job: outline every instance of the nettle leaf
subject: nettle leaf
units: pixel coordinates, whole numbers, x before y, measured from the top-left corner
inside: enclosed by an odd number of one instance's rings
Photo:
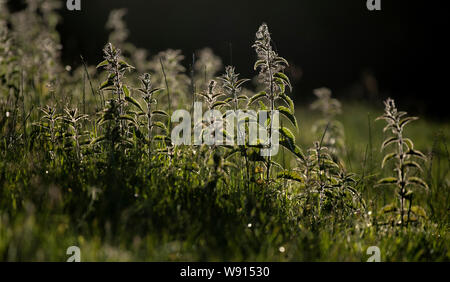
[[[241,79],[237,81],[235,86],[236,88],[240,88],[244,83],[250,81],[250,79]]]
[[[402,119],[399,123],[399,127],[402,128],[405,126],[409,123],[413,121],[418,120],[418,118],[416,117],[409,117]]]
[[[123,92],[127,98],[128,97],[130,96],[130,91],[126,85],[123,85],[122,88]]]
[[[424,187],[427,191],[429,188],[426,182],[420,178],[416,177],[409,177],[407,181],[407,184],[411,184],[418,185]]]
[[[122,115],[118,118],[121,120],[127,120],[131,122],[135,123],[137,122],[133,119],[134,118],[128,115]]]
[[[96,66],[96,68],[100,68],[108,65],[109,64],[108,60],[105,60],[103,61]]]
[[[289,107],[291,111],[291,112],[295,112],[294,106],[294,102],[293,101],[289,96],[284,93],[281,93],[278,98],[284,100],[282,101],[286,102]]]
[[[421,172],[422,170],[422,169],[420,165],[416,162],[412,161],[407,161],[403,163],[403,166],[406,167],[413,167],[419,169]]]
[[[129,64],[125,61],[124,60],[120,60],[119,63],[120,67],[123,69],[134,69],[134,67]]]
[[[266,63],[266,61],[264,60],[257,60],[254,65],[254,70],[257,70],[258,67],[262,65],[265,65]]]
[[[143,112],[143,109],[139,102],[130,96],[126,96],[125,99],[127,101],[134,105],[140,110]]]
[[[384,168],[385,165],[387,161],[388,161],[393,158],[397,156],[397,154],[395,153],[389,153],[391,154],[387,154],[383,159],[381,167]]]
[[[411,139],[407,138],[404,138],[403,141],[408,147],[410,150],[414,149],[414,144]]]
[[[261,101],[257,101],[259,102],[259,107],[260,105],[261,110],[266,111],[268,110],[267,106]]]
[[[249,105],[250,105],[254,102],[262,98],[267,96],[267,93],[265,91],[261,91],[263,92],[260,92],[254,95],[249,99],[248,104]]]
[[[302,177],[296,172],[292,171],[285,171],[277,174],[277,178],[292,180],[299,182],[304,182]]]
[[[395,143],[396,142],[397,142],[400,140],[396,137],[392,137],[386,140],[382,143],[381,150],[385,149],[388,146]]]
[[[156,110],[151,113],[155,115],[160,115],[169,117],[169,114],[166,112],[162,110]]]
[[[155,141],[156,140],[163,141],[167,144],[168,144],[172,143],[171,138],[167,136],[161,135],[158,135],[154,136]]]
[[[277,73],[275,73],[274,76],[276,78],[280,78],[290,89],[292,92],[292,87],[289,79],[286,75],[286,74],[279,72]]]
[[[388,177],[384,178],[378,181],[378,184],[394,184],[398,182],[398,179],[395,177]]]
[[[293,133],[287,128],[285,127],[281,127],[279,131],[280,131],[281,135],[288,140],[291,144],[295,144],[295,137]]]
[[[156,122],[153,122],[152,127],[155,126],[160,128],[164,131],[167,136],[169,132],[165,124],[159,121]]]
[[[100,136],[96,138],[91,141],[91,144],[96,144],[106,140],[107,139],[106,136]]]
[[[412,156],[414,156],[420,158],[424,160],[428,159],[427,158],[423,153],[417,150],[411,149],[405,154]]]
[[[289,108],[283,106],[279,106],[277,109],[278,111],[289,119],[296,128],[298,128],[297,120],[296,119],[294,115],[289,109]]]
[[[291,143],[286,139],[283,138],[280,142],[279,144],[286,148],[287,149],[297,157],[303,161],[306,159],[303,152],[302,151],[299,146],[296,145]]]
[[[109,79],[105,81],[101,84],[99,89],[101,90],[105,89],[114,85],[114,83],[111,76],[108,78]]]
[[[237,97],[237,100],[248,100],[248,97],[244,95],[241,95]]]
[[[221,106],[225,105],[229,105],[225,102],[223,101],[217,101],[219,102],[215,102],[212,106],[212,109],[214,109]]]

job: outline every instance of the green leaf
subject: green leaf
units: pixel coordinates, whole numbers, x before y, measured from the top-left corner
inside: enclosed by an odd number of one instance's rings
[[[113,79],[107,78],[109,79],[105,81],[101,84],[99,89],[101,90],[105,89],[114,85],[113,81],[111,80]]]
[[[284,73],[278,72],[279,73],[275,73],[274,76],[276,78],[280,78],[290,89],[292,92],[292,87],[289,79]]]
[[[429,188],[426,182],[420,178],[416,177],[409,177],[407,181],[408,184],[413,184],[418,185],[424,187],[427,191]]]
[[[236,88],[240,88],[242,85],[243,84],[246,82],[250,81],[250,79],[241,79],[237,81],[235,86]]]
[[[96,68],[100,68],[108,65],[109,64],[108,60],[105,60],[103,61],[96,66]]]
[[[394,184],[398,182],[397,178],[393,177],[388,177],[384,178],[378,181],[378,184]]]
[[[391,153],[389,154],[388,154],[384,157],[382,162],[381,167],[384,168],[384,167],[386,163],[386,162],[395,157],[396,157],[397,154],[395,153]]]
[[[294,106],[294,102],[293,101],[289,96],[284,93],[281,93],[279,97],[281,99],[286,102],[289,107],[291,111],[291,112],[295,112]]]
[[[223,101],[219,101],[215,102],[212,106],[212,109],[214,109],[221,106],[225,105],[229,105],[225,102]]]
[[[277,174],[277,178],[287,179],[292,180],[303,183],[304,182],[301,176],[297,173],[293,171],[285,171]]]
[[[135,123],[137,122],[133,119],[134,118],[128,115],[122,115],[118,118],[121,120],[126,120],[130,121],[134,123]]]
[[[91,141],[91,144],[96,144],[101,142],[105,140],[106,140],[106,136],[100,136],[96,138]]]
[[[122,70],[123,69],[134,69],[134,67],[129,64],[125,61],[124,60],[120,60],[119,63],[119,64]]]
[[[249,99],[248,104],[249,106],[254,102],[262,98],[267,96],[267,93],[265,91],[261,91],[263,92],[260,92],[256,94]]]
[[[152,112],[152,114],[157,115],[161,115],[169,117],[169,114],[166,112],[162,110],[156,110]]]
[[[416,117],[409,117],[402,119],[399,123],[399,127],[402,128],[405,126],[409,123],[413,121],[418,120],[418,118]]]
[[[420,165],[416,162],[412,161],[407,161],[403,163],[403,166],[406,167],[413,167],[419,169],[421,172],[422,170],[422,169]]]
[[[306,159],[302,151],[299,146],[295,145],[296,144],[291,144],[290,142],[285,139],[280,141],[280,144],[304,162]]]
[[[421,152],[417,150],[411,149],[409,150],[407,150],[409,151],[405,153],[408,155],[413,156],[420,158],[424,160],[427,160],[427,157]]]
[[[258,70],[256,69],[261,65],[267,64],[266,63],[266,61],[264,60],[257,60],[254,65],[254,70]]]
[[[281,127],[280,130],[281,135],[285,138],[292,144],[294,145],[295,143],[295,137],[293,133],[287,128],[285,127]]]
[[[288,108],[283,106],[279,106],[277,109],[280,113],[287,117],[293,124],[297,129],[298,127],[297,121],[295,117]]]
[[[130,95],[130,91],[126,85],[124,85],[123,84],[122,89],[125,95],[125,97],[129,97]]]
[[[385,148],[391,144],[395,144],[394,143],[399,141],[400,140],[396,137],[392,137],[386,140],[382,143],[381,150],[385,149]]]
[[[125,99],[127,101],[134,105],[140,110],[143,112],[143,109],[139,102],[132,97],[130,96],[126,96]]]

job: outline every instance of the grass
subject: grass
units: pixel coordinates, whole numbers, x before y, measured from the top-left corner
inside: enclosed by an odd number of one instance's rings
[[[414,220],[408,225],[398,224],[396,185],[381,186],[379,180],[392,175],[393,165],[380,168],[384,153],[379,150],[387,136],[383,132],[384,123],[374,119],[382,114],[383,106],[346,101],[342,102],[341,114],[312,111],[308,105],[296,105],[295,113],[285,88],[291,84],[282,71],[286,63],[274,52],[257,64],[265,82],[256,86],[268,90],[264,94],[241,88],[234,68],[228,67],[222,79],[231,86],[225,100],[216,96],[224,85],[210,81],[222,73],[220,61],[209,51],[195,62],[189,77],[180,62],[183,58],[179,50],[170,50],[159,54],[148,62],[123,54],[111,44],[105,48],[105,59],[96,70],[85,62],[74,70],[62,67],[55,48],[41,50],[39,32],[23,33],[17,21],[8,29],[4,23],[14,17],[0,7],[0,144],[0,261],[65,261],[67,247],[80,246],[82,261],[367,261],[366,249],[378,245],[382,261],[449,261],[449,206],[450,188],[448,140],[450,123],[428,120],[424,117],[406,127],[404,132],[427,157],[421,164],[423,172],[413,171],[427,183],[429,190],[415,189],[414,204],[422,208],[414,211]],[[174,109],[191,110],[194,94],[216,100],[208,106],[220,109],[257,107],[275,109],[275,100],[285,103],[280,139],[283,149],[275,157],[260,158],[261,145],[246,144],[238,147],[173,145],[169,130],[173,126],[168,118]],[[31,10],[21,11],[36,21],[32,28],[57,37],[54,25],[42,20],[53,15],[50,8],[44,15]],[[334,144],[330,124],[342,126],[345,137]],[[272,43],[266,26],[261,27],[257,38],[265,39],[259,53]],[[268,71],[263,66],[275,58],[283,63]],[[216,67],[218,73],[205,72],[199,61]],[[316,123],[325,119],[326,130],[315,131]],[[114,42],[116,46],[125,46],[123,42]],[[128,52],[136,47],[127,44]],[[255,101],[253,107],[246,100]]]

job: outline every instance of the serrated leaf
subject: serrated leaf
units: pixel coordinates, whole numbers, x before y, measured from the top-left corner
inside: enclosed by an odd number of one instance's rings
[[[289,109],[289,108],[282,106],[277,107],[277,109],[280,113],[287,117],[293,124],[297,129],[298,127],[297,121],[294,115]]]
[[[254,65],[254,70],[258,70],[256,69],[261,65],[266,64],[266,61],[264,60],[257,60]]]
[[[403,163],[403,166],[406,167],[413,167],[419,169],[421,172],[422,170],[422,169],[420,165],[416,162],[412,161],[407,161]]]
[[[169,114],[166,112],[162,110],[156,110],[152,112],[152,114],[157,115],[161,115],[169,117]]]
[[[211,107],[213,109],[214,109],[221,106],[225,105],[229,105],[225,102],[223,101],[218,101],[214,103]]]
[[[405,126],[409,123],[413,121],[418,120],[418,118],[416,117],[409,117],[402,119],[399,123],[399,127],[402,128]]]
[[[108,60],[105,60],[103,61],[96,66],[96,68],[100,68],[108,65],[109,64]]]
[[[290,89],[292,92],[292,87],[289,79],[286,75],[286,74],[279,72],[277,73],[275,73],[274,76],[276,78],[280,78]]]
[[[414,156],[420,158],[424,160],[425,160],[428,158],[421,152],[417,150],[411,149],[405,154],[412,156]]]
[[[129,97],[130,95],[130,91],[126,85],[123,85],[122,88],[123,92],[125,95],[125,97]]]
[[[400,140],[396,137],[393,137],[389,138],[382,143],[381,150],[385,149],[385,148],[391,144],[395,144],[394,143],[399,141]]]
[[[409,177],[407,181],[408,184],[413,184],[421,186],[428,190],[429,187],[428,186],[426,182],[420,178],[416,177]]]
[[[395,153],[391,153],[389,154],[388,154],[384,157],[382,162],[381,167],[384,168],[384,167],[386,163],[386,162],[395,157],[396,157],[397,154]]]
[[[289,96],[284,93],[281,93],[279,97],[281,99],[287,103],[291,111],[291,112],[295,112],[294,106],[294,102],[293,101]]]
[[[287,179],[289,180],[293,180],[302,183],[304,182],[301,176],[297,173],[293,171],[285,171],[277,174],[277,178]]]
[[[263,92],[260,92],[254,95],[249,99],[248,104],[249,106],[254,102],[264,97],[266,97],[267,93],[265,91],[261,91]]]
[[[378,184],[394,184],[398,182],[398,179],[395,177],[388,177],[384,178],[378,181]]]
[[[139,102],[130,96],[126,96],[125,99],[127,101],[134,105],[140,110],[143,112],[143,109]]]

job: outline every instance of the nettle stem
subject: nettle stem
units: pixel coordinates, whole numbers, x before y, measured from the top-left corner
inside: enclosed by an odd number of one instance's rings
[[[273,75],[270,62],[271,62],[270,54],[271,50],[270,41],[268,41],[267,48],[267,64],[270,82],[269,83],[270,114],[270,119],[268,131],[268,138],[269,146],[271,145],[272,139],[272,129],[273,115],[275,104],[274,98],[273,83]],[[266,178],[268,181],[270,177],[271,165],[271,156],[270,153],[268,157],[267,168],[267,173]]]
[[[398,150],[399,160],[398,164],[400,188],[400,212],[401,218],[400,222],[403,227],[404,223],[404,207],[406,179],[406,172],[404,164],[404,153],[403,148],[404,144],[403,143],[403,139],[402,128],[398,126],[397,125],[398,137]]]

